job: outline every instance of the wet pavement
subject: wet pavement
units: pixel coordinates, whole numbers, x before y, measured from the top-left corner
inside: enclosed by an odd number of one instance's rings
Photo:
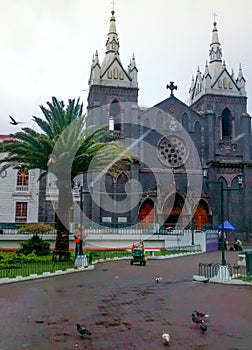
[[[0,333],[0,350],[19,350],[23,349],[36,350],[65,350],[78,349],[101,350],[131,350],[135,349],[156,350],[165,348],[161,341],[162,330],[168,332],[172,337],[171,349],[218,350],[247,350],[251,348],[252,338],[252,315],[251,311],[252,287],[208,283],[192,282],[192,277],[198,270],[198,262],[220,262],[220,251],[210,253],[164,260],[149,260],[146,266],[130,265],[129,260],[116,261],[96,264],[94,270],[74,273],[55,277],[3,285],[0,286],[0,304],[1,310]],[[191,313],[196,309],[211,314],[206,334],[201,334],[200,330],[191,322]],[[76,330],[76,323],[86,326],[92,333],[91,339],[81,339]],[[230,264],[237,263],[237,252],[226,252],[227,260]],[[163,280],[157,284],[155,278],[160,276]]]

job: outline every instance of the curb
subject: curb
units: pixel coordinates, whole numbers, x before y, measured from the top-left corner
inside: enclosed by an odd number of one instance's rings
[[[212,283],[230,285],[247,286],[252,286],[252,282],[245,282],[241,280],[235,279],[227,280],[223,280],[219,278],[213,277],[208,279],[202,276],[198,275],[193,275],[193,282],[204,283]]]
[[[32,274],[28,276],[22,277],[24,276],[17,276],[14,278],[0,278],[0,285],[5,284],[21,282],[29,280],[41,279],[44,278],[57,276],[65,274],[75,273],[79,272],[92,270],[94,269],[94,265],[90,265],[86,267],[80,267],[76,269],[72,268],[70,268],[64,271],[62,270],[57,270],[54,272],[42,272],[44,273],[40,275],[34,274]]]

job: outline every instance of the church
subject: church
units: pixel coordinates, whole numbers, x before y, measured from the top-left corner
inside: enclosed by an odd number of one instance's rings
[[[228,70],[222,56],[222,48],[219,40],[216,20],[213,24],[209,53],[203,72],[198,69],[190,84],[188,105],[176,98],[175,94],[177,87],[174,82],[168,82],[167,87],[171,95],[166,99],[157,103],[149,108],[138,106],[138,69],[134,53],[127,67],[121,62],[114,9],[111,14],[106,44],[105,54],[101,62],[97,50],[93,56],[89,80],[88,109],[88,125],[106,126],[110,132],[109,140],[122,140],[127,150],[131,150],[133,157],[133,163],[122,165],[120,172],[105,172],[98,174],[91,170],[83,178],[84,223],[112,227],[139,227],[147,229],[154,226],[159,229],[165,226],[174,229],[216,227],[224,220],[231,222],[238,232],[249,233],[252,228],[251,216],[249,210],[252,201],[251,140],[251,118],[247,111],[246,82],[240,65],[238,74]]]
[[[171,96],[149,108],[143,108],[138,105],[138,70],[134,53],[126,68],[121,61],[114,9],[111,14],[104,58],[100,61],[97,50],[93,56],[89,80],[88,109],[88,123],[99,127],[106,126],[110,132],[110,140],[121,140],[133,155],[133,163],[123,166],[120,172],[105,172],[99,175],[91,170],[83,178],[84,223],[112,227],[129,227],[133,228],[168,227],[175,229],[191,228],[193,224],[195,229],[218,226],[222,219],[229,220],[238,232],[251,232],[252,222],[249,210],[252,201],[251,190],[252,175],[251,168],[251,119],[247,111],[246,83],[240,64],[238,76],[228,70],[222,55],[222,50],[218,35],[217,24],[214,20],[208,57],[203,72],[199,68],[192,80],[189,91],[189,106],[174,96],[177,88],[174,82],[168,82],[167,87]]]

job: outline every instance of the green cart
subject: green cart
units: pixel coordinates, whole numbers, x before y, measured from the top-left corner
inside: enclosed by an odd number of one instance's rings
[[[132,265],[135,263],[139,263],[141,265],[145,266],[147,261],[147,259],[145,255],[145,252],[143,248],[136,248],[132,250],[132,258],[130,262],[131,266]]]

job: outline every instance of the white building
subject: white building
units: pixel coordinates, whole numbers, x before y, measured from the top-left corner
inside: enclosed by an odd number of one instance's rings
[[[39,194],[39,180],[40,171],[39,169],[27,171],[10,168],[1,171],[1,166],[0,169],[0,223],[19,223],[38,222]],[[0,135],[0,143],[10,138],[8,135]],[[4,153],[0,153],[0,158],[3,159],[6,154]]]

